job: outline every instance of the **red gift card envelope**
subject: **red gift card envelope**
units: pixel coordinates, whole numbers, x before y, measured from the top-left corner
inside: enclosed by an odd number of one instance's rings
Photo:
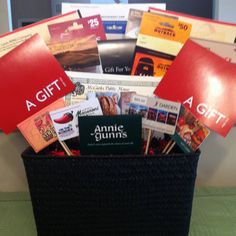
[[[159,84],[154,93],[161,98],[181,102],[187,108],[191,110],[193,114],[207,126],[216,132],[225,137],[234,124],[236,119],[236,106],[233,104],[236,100],[236,66],[226,61],[220,57],[199,45],[188,39],[168,71]]]
[[[75,87],[60,65],[51,53],[46,45],[39,35],[36,34],[14,49],[0,58],[0,71],[1,75],[0,86],[0,110],[1,108],[0,125],[1,129],[6,133],[9,133],[15,130],[17,124],[53,102],[59,98],[74,90]]]

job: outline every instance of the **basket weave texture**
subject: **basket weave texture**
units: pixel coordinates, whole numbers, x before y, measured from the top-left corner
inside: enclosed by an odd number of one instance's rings
[[[191,216],[192,204],[197,167],[200,153],[186,154],[179,153],[166,155],[144,156],[140,155],[100,156],[60,157],[49,157],[42,154],[35,154],[32,149],[28,148],[22,154],[29,187],[38,235],[114,235],[150,235],[183,236],[188,235]]]

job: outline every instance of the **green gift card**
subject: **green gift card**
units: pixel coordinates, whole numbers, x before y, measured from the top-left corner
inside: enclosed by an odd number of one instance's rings
[[[141,116],[139,115],[117,115],[115,116],[84,116],[78,117],[79,121],[80,148],[81,154],[141,154],[141,129],[142,131]]]

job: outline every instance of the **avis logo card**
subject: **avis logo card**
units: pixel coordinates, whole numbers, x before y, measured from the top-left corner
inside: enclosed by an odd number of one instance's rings
[[[142,128],[140,115],[116,115],[114,116],[99,116],[79,117],[80,148],[81,154],[141,154],[141,132]]]

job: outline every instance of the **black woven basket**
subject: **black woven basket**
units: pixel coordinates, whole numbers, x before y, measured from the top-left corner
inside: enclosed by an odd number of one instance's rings
[[[147,156],[97,156],[63,157],[48,157],[43,154],[35,154],[32,149],[28,147],[22,154],[28,181],[38,235],[51,235],[55,236],[62,235],[136,235],[164,235],[183,236],[188,235],[197,165],[200,153]]]

